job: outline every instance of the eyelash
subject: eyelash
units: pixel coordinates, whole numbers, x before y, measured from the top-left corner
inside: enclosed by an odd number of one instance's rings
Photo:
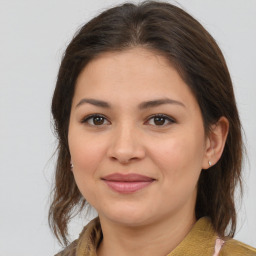
[[[157,118],[163,118],[165,120],[164,123],[167,121],[168,121],[168,124],[160,125],[152,125],[155,126],[166,127],[164,126],[169,125],[177,122],[174,120],[174,119],[167,115],[161,114],[156,114],[151,116],[147,119],[146,123],[147,122],[148,124],[149,120],[151,120]]]
[[[98,114],[93,114],[91,115],[90,115],[84,118],[81,122],[82,123],[86,123],[91,126],[100,126],[102,125],[97,125],[91,124],[87,121],[91,120],[89,119],[93,120],[93,118],[97,118],[97,117],[105,119],[103,120],[107,120],[107,119],[104,115]]]
[[[163,118],[164,120],[164,124],[167,120],[168,122],[168,124],[158,125],[153,125],[152,123],[152,126],[155,126],[164,127],[173,123],[176,123],[176,121],[172,118],[169,116],[162,114],[156,114],[147,118],[146,123],[149,123],[149,121],[155,118]],[[84,118],[81,122],[82,123],[86,123],[91,126],[97,126],[99,127],[104,125],[104,123],[99,125],[91,124],[90,125],[89,120],[92,120],[93,122],[93,118],[103,118],[105,123],[105,120],[107,120],[107,118],[103,115],[99,114],[93,114]]]

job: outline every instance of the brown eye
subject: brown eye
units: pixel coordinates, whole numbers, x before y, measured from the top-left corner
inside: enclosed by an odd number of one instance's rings
[[[102,125],[103,124],[105,119],[104,118],[100,116],[95,116],[97,117],[93,117],[92,120],[94,125]]]
[[[157,125],[164,125],[166,120],[166,118],[162,117],[154,117],[154,124]]]
[[[90,116],[86,118],[83,121],[82,119],[82,123],[86,123],[92,126],[99,126],[106,125],[110,124],[108,120],[103,116],[99,115],[90,115]]]
[[[164,126],[169,125],[173,123],[175,123],[174,119],[173,119],[170,117],[165,115],[159,114],[160,115],[155,115],[150,118],[147,123],[154,126]]]

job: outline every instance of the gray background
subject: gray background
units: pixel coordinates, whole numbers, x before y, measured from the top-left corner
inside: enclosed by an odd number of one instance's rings
[[[47,212],[49,204],[49,194],[53,177],[54,157],[52,158],[56,142],[51,130],[50,105],[58,68],[62,54],[69,41],[79,26],[101,11],[123,1],[119,0],[46,0],[42,1],[28,0],[0,0],[0,150],[0,256],[39,256],[52,255],[60,249],[58,244],[50,232],[47,223]],[[255,99],[256,93],[255,79],[256,67],[256,0],[181,0],[175,3],[181,6],[199,20],[215,38],[219,44],[226,58],[234,84],[237,100],[246,137],[249,164],[244,164],[245,196],[239,211],[239,220],[236,238],[256,247],[256,185],[256,145],[256,103]],[[71,227],[71,239],[75,239],[81,230],[81,225],[89,219],[82,221],[77,217]]]

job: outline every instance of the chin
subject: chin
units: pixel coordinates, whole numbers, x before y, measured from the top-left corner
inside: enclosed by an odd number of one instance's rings
[[[152,218],[152,215],[151,217],[146,215],[145,213],[150,212],[147,210],[139,210],[138,212],[138,209],[128,210],[123,208],[113,212],[113,211],[103,214],[101,214],[99,213],[100,218],[108,219],[108,220],[117,224],[122,225],[129,227],[133,227],[142,226],[148,224]]]

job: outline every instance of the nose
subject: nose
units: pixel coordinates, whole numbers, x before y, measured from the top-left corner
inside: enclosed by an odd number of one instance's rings
[[[111,139],[110,147],[108,149],[108,157],[110,157],[112,161],[113,160],[120,162],[122,164],[127,164],[133,161],[139,160],[144,158],[145,156],[145,150],[141,139],[141,135],[139,131],[135,128],[127,125],[123,125],[113,130],[113,135]]]

